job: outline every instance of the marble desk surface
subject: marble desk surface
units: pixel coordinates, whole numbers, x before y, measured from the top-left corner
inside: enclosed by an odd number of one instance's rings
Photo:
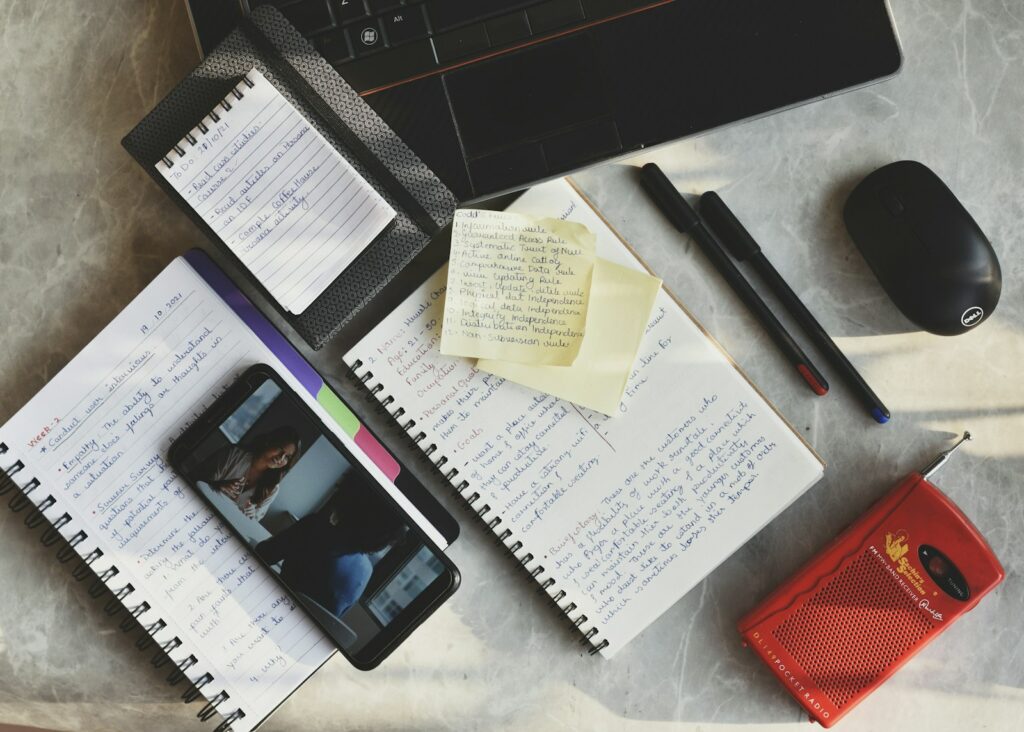
[[[1013,0],[893,0],[907,61],[895,80],[650,152],[628,164],[656,160],[685,192],[719,189],[751,228],[775,263],[893,411],[893,423],[876,427],[838,382],[827,399],[812,398],[692,244],[673,236],[636,187],[628,165],[606,165],[577,176],[580,184],[829,463],[825,478],[609,663],[589,658],[479,526],[467,520],[452,555],[464,574],[461,590],[377,671],[364,675],[336,657],[273,716],[265,730],[712,730],[807,729],[800,710],[735,637],[735,619],[908,471],[918,468],[966,427],[978,438],[935,479],[978,525],[1007,569],[1006,582],[841,723],[844,730],[1018,730],[1024,715],[1024,589],[1024,504],[1020,477],[1024,472],[1024,254],[1020,234],[1024,201],[1024,4]],[[0,422],[7,418],[81,348],[175,255],[204,242],[201,234],[121,148],[118,141],[198,60],[181,0],[0,1],[0,328]],[[147,660],[28,529],[5,510],[0,512],[0,722],[66,730],[205,729]],[[1004,288],[998,312],[975,332],[951,339],[915,332],[890,303],[845,233],[839,211],[852,185],[877,166],[902,158],[922,160],[946,180],[993,240],[1003,266]],[[344,380],[338,347],[313,358],[377,428],[375,413]],[[465,518],[448,491],[422,470],[447,505]]]

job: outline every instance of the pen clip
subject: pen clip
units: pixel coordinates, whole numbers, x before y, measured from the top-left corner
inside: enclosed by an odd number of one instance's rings
[[[654,200],[657,206],[680,233],[688,234],[701,225],[701,221],[697,213],[685,200],[661,169],[654,163],[646,163],[641,170],[641,183],[643,187]]]
[[[708,191],[701,196],[699,203],[700,214],[711,229],[733,258],[740,262],[744,261],[760,253],[760,247],[751,235],[718,194],[713,191]]]

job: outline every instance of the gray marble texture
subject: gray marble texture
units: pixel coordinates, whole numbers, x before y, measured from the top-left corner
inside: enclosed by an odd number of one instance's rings
[[[266,726],[266,730],[806,730],[801,712],[749,652],[740,648],[733,627],[738,617],[907,472],[920,467],[966,427],[978,437],[935,479],[973,519],[1006,567],[1006,582],[843,722],[844,730],[1011,730],[1024,718],[1023,545],[1024,364],[1024,250],[1020,247],[1024,202],[1024,5],[1017,0],[893,0],[907,59],[903,73],[892,81],[651,152],[627,163],[594,168],[576,178],[606,214],[830,464],[824,479],[611,662],[590,659],[498,548],[418,462],[418,469],[463,521],[463,535],[451,552],[463,575],[461,591],[379,670],[365,675],[336,658],[292,697]],[[0,421],[6,419],[80,349],[174,256],[203,242],[201,234],[119,146],[120,137],[198,60],[181,0],[0,0],[0,300]],[[0,509],[0,722],[65,730],[202,729],[148,660],[56,562],[21,519]],[[979,330],[951,340],[918,332],[896,312],[845,233],[839,213],[847,192],[869,170],[900,158],[921,159],[945,179],[990,236],[1001,259],[1005,284],[999,309]],[[812,398],[692,244],[675,236],[637,189],[633,165],[654,160],[688,193],[717,188],[747,223],[773,260],[895,414],[892,425],[876,427],[837,381],[827,399]],[[336,346],[312,358],[385,435],[389,429],[346,381]]]

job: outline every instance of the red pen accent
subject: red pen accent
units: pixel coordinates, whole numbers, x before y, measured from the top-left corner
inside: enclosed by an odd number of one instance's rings
[[[828,391],[828,387],[821,384],[813,375],[806,365],[802,364],[798,364],[797,369],[800,374],[816,394],[820,396],[826,395]]]

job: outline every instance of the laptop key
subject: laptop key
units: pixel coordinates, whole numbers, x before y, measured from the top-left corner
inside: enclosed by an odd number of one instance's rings
[[[400,8],[384,14],[382,18],[385,31],[390,44],[395,45],[425,37],[429,34],[422,6],[413,6],[415,7]]]
[[[298,31],[304,35],[311,35],[331,29],[335,27],[334,19],[331,13],[327,0],[302,0],[297,3],[285,6],[280,8],[281,13],[293,24]]]
[[[366,9],[362,0],[333,0],[334,13],[339,23],[346,23],[357,19],[367,15]]]
[[[315,44],[318,50],[329,63],[336,64],[344,62],[352,58],[353,56],[346,34],[343,30],[339,29],[319,36],[315,40]]]
[[[527,12],[531,28],[535,34],[553,30],[581,21],[585,17],[579,0],[549,0],[544,3],[528,9]]]
[[[380,13],[384,11],[393,9],[398,7],[402,4],[401,0],[366,0],[367,6],[370,12],[374,14]]]
[[[528,38],[531,32],[525,11],[517,11],[517,12],[495,18],[485,24],[490,41],[492,46],[496,47],[510,44]]]
[[[437,68],[433,47],[429,39],[424,39],[407,43],[364,59],[358,59],[339,66],[339,72],[352,87],[359,93],[397,83],[418,75],[431,72]]]
[[[347,31],[355,56],[359,57],[383,49],[385,45],[378,19],[369,18],[348,27]]]
[[[427,4],[427,11],[433,28],[435,32],[443,31],[467,23],[483,19],[491,16],[536,4],[539,0],[430,0]]]
[[[490,44],[484,24],[474,24],[432,38],[438,62],[444,63],[455,60],[476,52],[488,49]]]

